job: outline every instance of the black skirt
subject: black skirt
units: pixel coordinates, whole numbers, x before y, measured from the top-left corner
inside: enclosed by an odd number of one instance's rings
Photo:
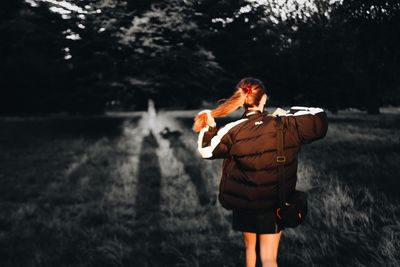
[[[276,218],[274,212],[275,211],[260,211],[244,210],[240,210],[232,209],[232,226],[233,230],[244,232],[249,232],[261,234],[270,234],[279,233],[281,230],[279,226],[276,222]]]

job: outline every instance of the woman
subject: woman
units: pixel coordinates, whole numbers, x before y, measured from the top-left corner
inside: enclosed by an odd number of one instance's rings
[[[281,116],[284,127],[284,147],[286,159],[284,177],[286,194],[289,196],[294,191],[297,180],[297,155],[302,144],[306,144],[324,137],[327,131],[327,117],[325,111],[320,108],[293,106],[288,111],[278,108],[271,114],[264,112],[264,106],[268,98],[264,84],[259,80],[251,77],[247,77],[239,81],[232,96],[223,103],[213,110],[205,110],[197,114],[193,127],[194,131],[199,132],[198,141],[198,149],[202,157],[206,159],[223,158],[222,173],[218,199],[223,207],[232,211],[232,229],[242,232],[246,250],[246,267],[254,267],[256,263],[256,241],[259,237],[260,256],[263,267],[277,266],[277,254],[282,230],[277,223],[275,213],[278,203],[276,149],[277,144],[276,135],[276,116]],[[241,107],[245,110],[240,119],[227,124],[221,127],[216,125],[214,118],[228,115]]]

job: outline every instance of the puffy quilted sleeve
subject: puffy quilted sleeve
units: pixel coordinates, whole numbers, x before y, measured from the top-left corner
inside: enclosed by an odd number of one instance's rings
[[[292,106],[288,112],[287,112],[286,116],[293,116],[297,129],[298,133],[300,139],[302,144],[307,144],[320,139],[324,138],[327,132],[328,126],[327,113],[321,108],[315,107]]]
[[[226,158],[228,156],[230,148],[232,145],[232,139],[230,133],[229,135],[229,130],[247,119],[242,119],[237,121],[229,123],[224,126],[220,127],[213,127],[207,126],[202,129],[199,133],[198,138],[198,150],[202,157],[206,159],[222,158]]]

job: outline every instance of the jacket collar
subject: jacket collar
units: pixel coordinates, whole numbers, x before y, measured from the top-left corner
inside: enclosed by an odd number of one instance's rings
[[[241,118],[248,118],[252,117],[256,115],[261,115],[259,114],[268,113],[266,112],[261,112],[260,110],[256,110],[254,111],[245,111],[242,116]]]

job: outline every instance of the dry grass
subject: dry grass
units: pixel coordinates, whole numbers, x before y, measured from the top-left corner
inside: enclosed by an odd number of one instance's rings
[[[52,119],[28,120],[15,119],[1,121],[0,140],[1,151],[0,172],[0,266],[244,266],[244,249],[241,234],[231,230],[231,214],[216,201],[222,160],[202,161],[196,151],[196,136],[190,129],[193,112],[160,112],[155,122],[146,114],[137,114],[141,119],[124,116],[79,120]],[[395,113],[373,116],[354,113],[341,113],[337,115],[329,114],[331,121],[326,138],[301,149],[298,172],[298,188],[309,193],[310,207],[307,221],[297,229],[284,229],[278,259],[281,266],[395,266],[400,259],[400,225],[398,219],[400,203],[396,193],[400,168],[397,164],[399,157],[399,115]],[[181,129],[180,138],[164,137],[159,133],[167,126],[172,130]]]

